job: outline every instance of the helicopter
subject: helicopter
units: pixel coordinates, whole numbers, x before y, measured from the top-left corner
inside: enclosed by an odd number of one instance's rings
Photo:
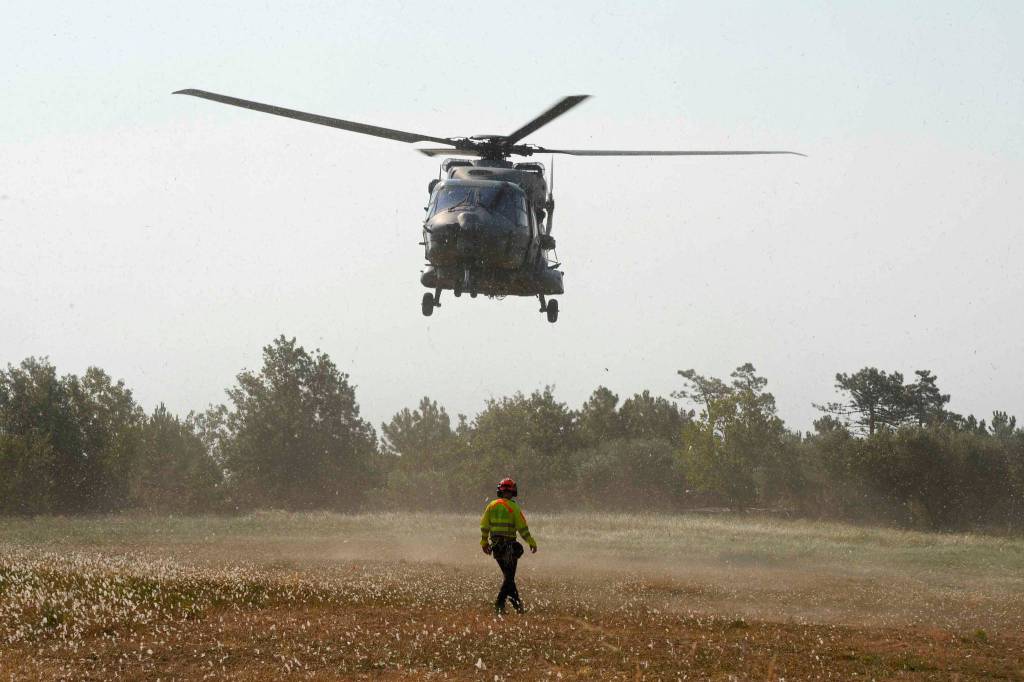
[[[546,148],[520,141],[588,99],[589,95],[566,96],[509,135],[488,134],[463,137],[437,137],[323,116],[196,89],[186,89],[173,92],[353,132],[409,143],[429,142],[446,146],[417,149],[426,156],[450,156],[441,163],[439,175],[428,184],[429,200],[422,225],[423,245],[427,264],[421,275],[421,284],[431,290],[423,294],[421,305],[422,314],[429,317],[441,304],[441,292],[450,289],[456,298],[465,293],[500,298],[510,295],[538,297],[541,311],[552,324],[558,320],[559,306],[554,296],[564,294],[563,277],[552,234],[554,210],[553,181],[540,162],[511,162],[508,158],[550,155],[553,175],[554,154],[588,157],[639,156],[705,156],[785,154],[805,156],[793,151],[652,150],[591,150]]]

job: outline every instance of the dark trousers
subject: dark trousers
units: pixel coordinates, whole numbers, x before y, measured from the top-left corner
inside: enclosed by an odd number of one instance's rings
[[[496,601],[496,608],[505,609],[506,600],[511,601],[512,605],[517,611],[523,608],[515,581],[518,560],[525,550],[518,541],[508,541],[492,543],[492,554],[501,569],[504,579]]]

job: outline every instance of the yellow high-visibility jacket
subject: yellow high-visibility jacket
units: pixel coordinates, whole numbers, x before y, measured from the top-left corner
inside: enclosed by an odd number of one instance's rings
[[[536,548],[537,544],[531,535],[524,515],[519,505],[512,499],[498,498],[489,503],[486,507],[481,518],[480,526],[481,532],[481,545],[486,547],[489,543],[489,537],[499,537],[514,540],[518,532],[531,548]]]

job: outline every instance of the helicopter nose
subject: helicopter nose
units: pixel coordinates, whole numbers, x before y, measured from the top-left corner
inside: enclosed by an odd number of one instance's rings
[[[476,214],[472,212],[464,212],[458,215],[457,221],[461,229],[468,230],[475,228],[478,223],[478,218]]]

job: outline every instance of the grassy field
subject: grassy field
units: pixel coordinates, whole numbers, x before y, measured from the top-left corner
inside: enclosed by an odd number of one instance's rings
[[[0,519],[0,679],[282,679],[789,679],[1024,679],[1024,540],[869,529],[844,525],[715,516],[531,515],[531,524],[541,551],[521,560],[519,581],[529,613],[498,618],[489,611],[500,580],[494,561],[479,552],[476,516],[421,514],[332,515],[265,512],[239,517],[160,518],[125,516],[94,518]]]

